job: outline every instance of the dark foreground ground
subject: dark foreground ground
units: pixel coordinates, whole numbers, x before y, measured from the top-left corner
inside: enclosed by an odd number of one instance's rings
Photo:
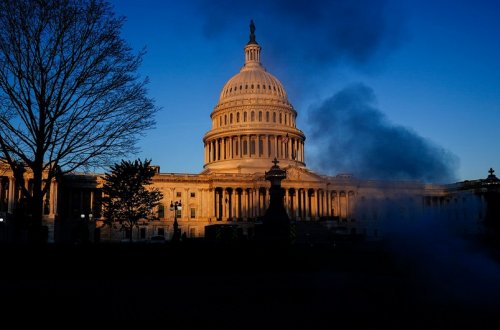
[[[208,244],[201,242],[189,242],[173,246],[168,244],[72,246],[2,246],[0,285],[0,325],[14,322],[14,326],[1,328],[20,328],[27,324],[45,325],[66,324],[69,329],[101,326],[112,320],[113,329],[123,326],[145,329],[378,329],[498,329],[500,325],[500,279],[497,261],[484,251],[474,248],[467,250],[474,258],[449,262],[450,254],[444,256],[403,253],[383,243],[346,243],[325,247],[297,246],[286,248],[275,248],[253,244],[237,245]]]

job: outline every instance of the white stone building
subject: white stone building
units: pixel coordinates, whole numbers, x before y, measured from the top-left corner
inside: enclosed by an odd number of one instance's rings
[[[261,49],[252,30],[249,41],[244,48],[244,66],[222,88],[218,103],[211,114],[212,128],[203,136],[205,169],[199,174],[161,173],[160,168],[152,181],[162,191],[164,198],[158,210],[158,220],[143,223],[133,234],[133,240],[148,240],[155,236],[163,236],[168,240],[173,235],[174,215],[177,219],[181,230],[188,237],[204,237],[205,226],[213,224],[237,224],[245,235],[252,236],[253,228],[269,205],[269,183],[264,178],[264,174],[272,165],[273,159],[277,158],[280,167],[286,169],[287,177],[282,183],[285,193],[284,204],[290,218],[302,231],[361,234],[368,238],[376,238],[384,235],[388,218],[401,222],[415,221],[431,212],[446,212],[466,207],[472,220],[462,221],[473,229],[485,205],[474,192],[469,199],[461,198],[453,208],[445,207],[460,183],[448,186],[408,181],[374,181],[360,180],[349,175],[327,176],[316,173],[307,168],[304,154],[306,136],[296,125],[297,112],[289,102],[285,89],[279,80],[267,71],[261,63]],[[104,225],[100,208],[102,178],[98,175],[74,175],[65,176],[54,184],[47,199],[47,211],[44,221],[50,228],[49,240],[71,240],[71,233],[74,223],[83,220],[91,222],[91,239],[119,241],[125,238],[125,231]],[[0,179],[0,214],[12,212],[16,198],[12,175],[7,174]],[[180,202],[183,209],[175,211],[170,210],[171,202]]]

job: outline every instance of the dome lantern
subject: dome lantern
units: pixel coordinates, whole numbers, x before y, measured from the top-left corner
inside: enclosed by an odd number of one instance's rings
[[[260,53],[261,49],[260,45],[256,42],[255,33],[255,26],[253,20],[251,20],[250,27],[250,39],[245,48],[245,63],[244,68],[251,67],[259,67],[261,66],[260,61]]]

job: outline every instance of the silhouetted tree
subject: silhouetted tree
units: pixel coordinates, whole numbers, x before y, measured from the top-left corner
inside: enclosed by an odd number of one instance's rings
[[[101,0],[1,0],[0,5],[0,157],[10,165],[18,182],[22,182],[19,168],[25,168],[33,173],[32,193],[22,184],[22,194],[27,198],[33,225],[41,225],[44,196],[48,190],[52,179],[58,174],[72,171],[79,168],[88,169],[110,165],[134,151],[137,137],[154,126],[153,115],[157,110],[146,91],[147,80],[140,80],[136,73],[144,53],[133,54],[132,50],[120,36],[124,18],[115,16],[109,3]]]
[[[104,178],[105,182],[103,186],[104,199],[103,197],[104,215],[108,224],[118,223],[128,232],[131,242],[133,228],[137,226],[139,220],[149,220],[156,219],[157,214],[155,210],[162,198],[162,194],[157,188],[153,189],[149,189],[146,187],[152,183],[152,178],[155,174],[155,170],[150,164],[151,160],[144,160],[144,162],[139,159],[133,162],[122,160],[121,164],[116,164],[111,167],[111,173],[105,174]]]

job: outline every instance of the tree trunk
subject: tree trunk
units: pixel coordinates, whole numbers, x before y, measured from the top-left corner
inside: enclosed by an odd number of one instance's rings
[[[33,171],[33,179],[32,194],[30,200],[29,211],[30,215],[29,222],[29,227],[31,232],[31,236],[34,241],[39,242],[44,238],[42,234],[43,205],[43,199],[44,195],[43,190],[43,165],[35,164],[32,169]]]

